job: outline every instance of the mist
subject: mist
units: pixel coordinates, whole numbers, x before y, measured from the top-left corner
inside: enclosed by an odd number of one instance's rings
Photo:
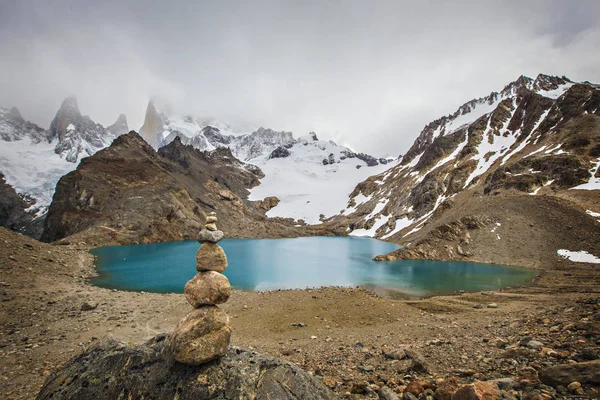
[[[538,73],[568,76],[571,80],[600,82],[600,3],[596,1],[563,2],[559,1],[462,2],[455,4],[446,2],[354,1],[271,1],[237,2],[75,1],[22,0],[18,2],[0,1],[0,107],[16,106],[25,118],[47,128],[65,96],[76,95],[82,112],[105,126],[113,123],[121,112],[126,114],[131,129],[140,129],[148,100],[155,97],[171,104],[175,112],[217,119],[247,131],[263,126],[293,132],[296,137],[314,130],[321,139],[332,139],[353,149],[379,155],[399,155],[406,151],[427,122],[455,111],[462,103],[500,89],[523,74],[534,78]]]

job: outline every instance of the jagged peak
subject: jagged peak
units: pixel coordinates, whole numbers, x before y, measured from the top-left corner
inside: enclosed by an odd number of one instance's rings
[[[70,96],[66,98],[65,98],[62,103],[60,108],[57,114],[80,114],[77,98],[74,96]]]
[[[24,120],[20,112],[17,108],[13,106],[9,111],[8,109],[8,116],[13,119],[16,120],[22,121]]]

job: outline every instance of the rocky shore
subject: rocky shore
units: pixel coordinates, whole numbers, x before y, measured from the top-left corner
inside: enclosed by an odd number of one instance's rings
[[[531,287],[439,297],[416,301],[407,301],[382,298],[360,288],[332,288],[256,293],[233,290],[229,301],[220,306],[233,320],[232,345],[295,364],[327,386],[335,396],[355,399],[434,398],[489,398],[484,395],[517,399],[598,398],[599,377],[598,350],[600,342],[600,274],[593,264],[575,264],[565,261],[548,267]],[[93,260],[84,246],[44,244],[6,230],[0,229],[0,321],[0,397],[8,399],[33,399],[49,375],[85,349],[111,338],[135,347],[161,334],[168,334],[191,309],[184,296],[115,291],[89,286],[85,279],[94,275]]]

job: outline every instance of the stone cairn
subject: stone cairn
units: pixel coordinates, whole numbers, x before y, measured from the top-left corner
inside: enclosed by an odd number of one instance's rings
[[[224,356],[228,350],[231,334],[231,324],[229,316],[215,305],[227,302],[230,296],[231,287],[227,278],[221,274],[227,267],[227,258],[222,248],[216,244],[224,237],[223,232],[217,229],[216,224],[217,220],[216,213],[212,212],[207,215],[205,228],[200,231],[198,240],[201,244],[196,256],[196,268],[198,273],[185,285],[184,292],[187,301],[195,308],[182,319],[170,337],[169,348],[175,360],[181,363],[191,365],[199,365]]]

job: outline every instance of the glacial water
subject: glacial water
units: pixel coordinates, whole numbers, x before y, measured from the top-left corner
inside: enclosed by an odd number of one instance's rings
[[[419,297],[465,291],[492,290],[512,286],[528,284],[535,275],[532,270],[495,265],[461,262],[447,262],[416,260],[387,262],[376,262],[371,259],[376,255],[390,252],[400,247],[394,244],[367,238],[341,237],[312,237],[288,239],[225,239],[219,243],[227,254],[229,266],[224,273],[235,288],[253,291],[306,288],[326,286],[363,286],[390,293],[396,293],[413,297]],[[102,287],[136,291],[159,292],[182,292],[185,283],[195,275],[195,254],[199,246],[197,241],[174,242],[98,248],[90,252],[96,256],[99,276],[92,279],[92,283]]]

